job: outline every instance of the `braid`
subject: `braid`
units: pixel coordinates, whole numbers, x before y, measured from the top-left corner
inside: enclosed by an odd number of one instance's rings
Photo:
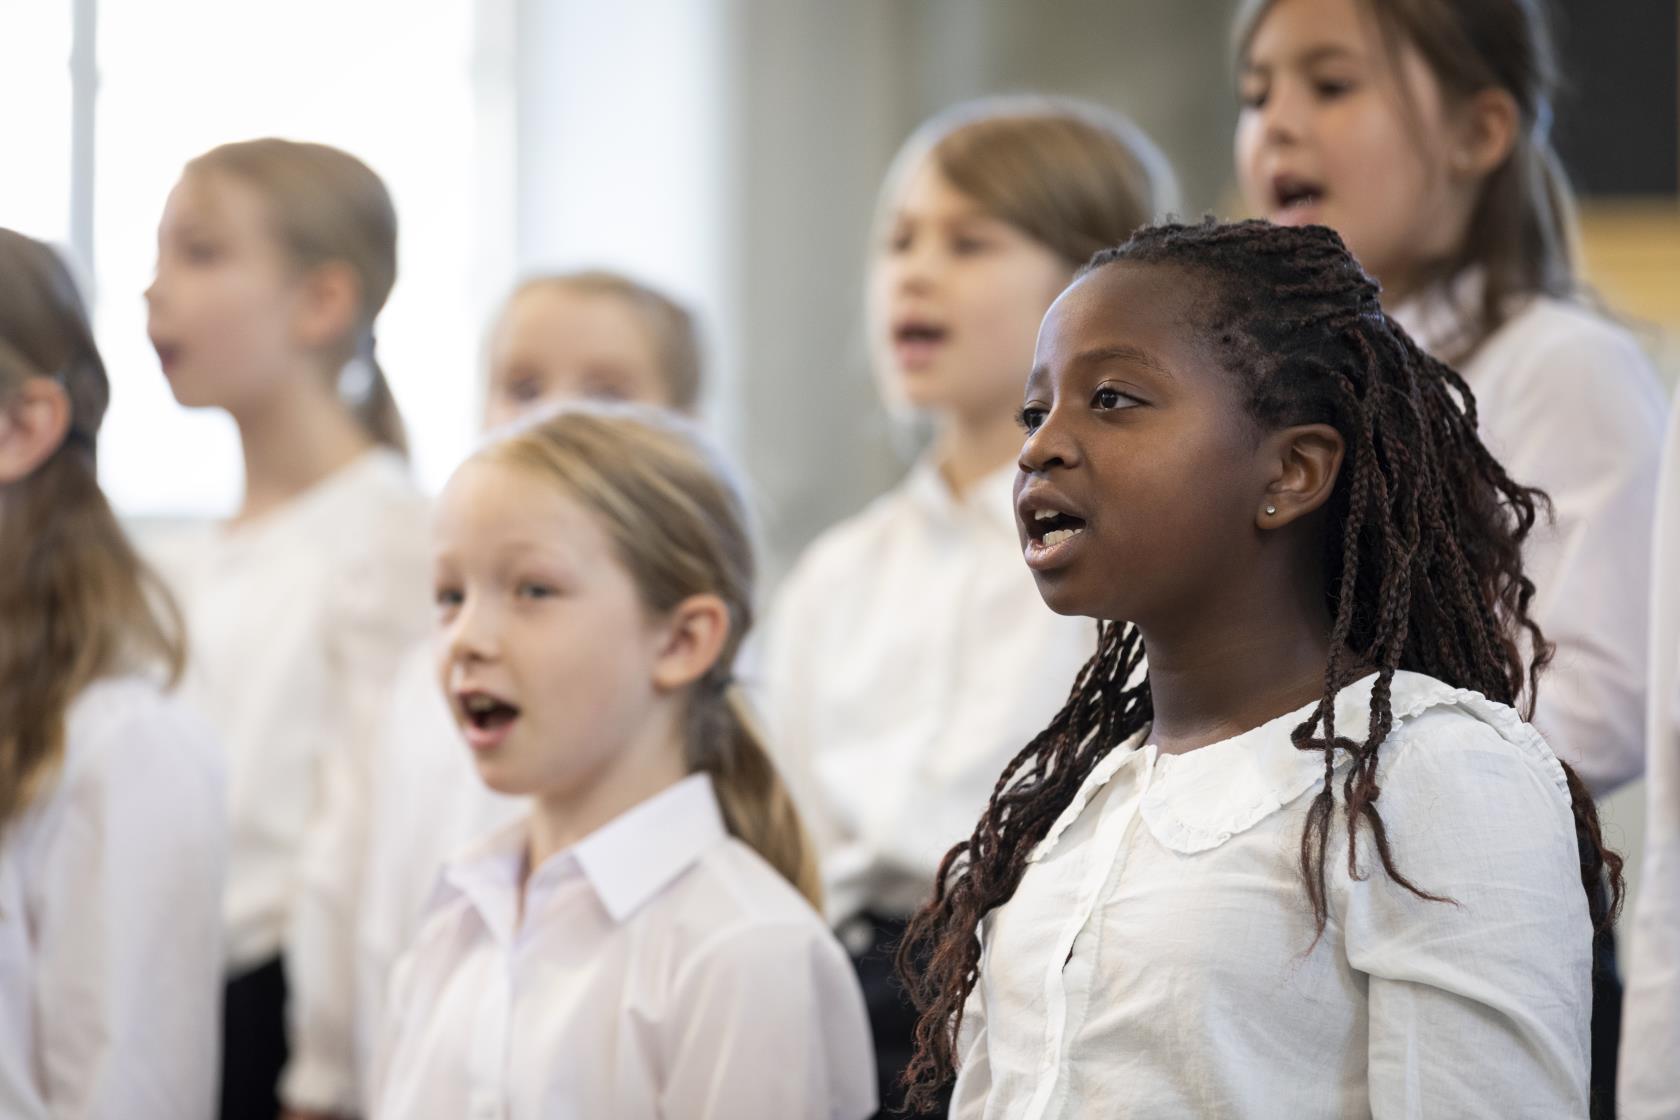
[[[1206,291],[1204,326],[1225,368],[1244,382],[1246,411],[1265,429],[1320,422],[1336,427],[1346,443],[1346,459],[1327,507],[1325,570],[1334,610],[1324,692],[1308,718],[1291,733],[1297,749],[1322,752],[1325,780],[1308,808],[1299,852],[1307,896],[1320,936],[1328,919],[1327,849],[1338,812],[1346,825],[1348,874],[1360,879],[1358,836],[1366,830],[1384,871],[1398,886],[1426,900],[1447,902],[1412,882],[1397,867],[1379,807],[1378,752],[1393,727],[1392,682],[1397,670],[1427,674],[1532,714],[1536,685],[1552,651],[1529,611],[1535,587],[1522,570],[1521,547],[1549,503],[1543,493],[1514,482],[1478,438],[1475,399],[1459,374],[1422,351],[1380,308],[1377,289],[1329,229],[1207,223],[1145,227],[1120,247],[1097,254],[1087,272],[1121,261],[1177,268]],[[955,1073],[955,1043],[965,1002],[979,978],[979,921],[1013,895],[1031,853],[1104,755],[1150,724],[1152,709],[1141,638],[1129,625],[1107,622],[1062,711],[1006,767],[972,836],[952,849],[941,865],[932,899],[912,920],[899,951],[899,967],[922,1014],[916,1030],[917,1051],[906,1073],[910,1106],[925,1109]],[[1595,808],[1578,777],[1565,765],[1576,823],[1582,880],[1595,926],[1606,927],[1622,902],[1621,858],[1604,848]],[[1373,671],[1368,730],[1360,742],[1337,733],[1333,700],[1344,686]]]

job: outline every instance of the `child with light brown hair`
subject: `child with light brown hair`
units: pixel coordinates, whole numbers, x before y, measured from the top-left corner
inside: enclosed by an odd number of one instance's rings
[[[172,602],[127,540],[97,483],[97,445],[111,387],[71,273],[49,247],[0,229],[0,1023],[0,1114],[25,1120],[73,1116],[158,1119],[209,1115],[215,1102],[222,970],[221,893],[226,837],[221,750],[208,726],[166,694],[186,656],[179,617]]]

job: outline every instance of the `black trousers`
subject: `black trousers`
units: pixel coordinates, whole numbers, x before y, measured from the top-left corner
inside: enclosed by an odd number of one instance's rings
[[[914,1029],[918,1015],[896,972],[894,957],[907,925],[906,920],[866,913],[843,924],[839,933],[852,958],[864,996],[875,1048],[880,1106],[874,1120],[904,1116],[904,1091],[901,1078],[914,1052]],[[944,1116],[948,1110],[950,1094],[947,1090],[934,1116]]]
[[[1623,987],[1618,968],[1616,943],[1613,931],[1607,931],[1594,939],[1591,1032],[1590,1117],[1594,1120],[1614,1120],[1616,1113],[1616,1078],[1619,1050],[1619,1038],[1623,996]]]
[[[281,960],[277,958],[229,980],[224,991],[222,1073],[219,1118],[223,1120],[275,1120],[279,1106],[277,1087],[288,1054],[285,1027],[286,981]]]

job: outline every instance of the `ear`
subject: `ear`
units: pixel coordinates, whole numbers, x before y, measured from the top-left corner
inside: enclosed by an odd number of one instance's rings
[[[1455,178],[1468,181],[1479,181],[1498,167],[1511,154],[1521,122],[1520,111],[1513,96],[1505,89],[1489,88],[1472,95],[1455,114],[1454,134],[1449,152],[1449,171]]]
[[[50,378],[36,376],[27,378],[16,392],[0,405],[0,485],[20,481],[37,470],[63,443],[70,426],[71,408],[68,395],[62,385]]]
[[[299,341],[310,349],[321,349],[336,346],[351,333],[357,322],[361,306],[361,286],[353,268],[342,261],[331,261],[306,271],[301,280],[301,294],[295,325]]]
[[[666,617],[662,644],[656,654],[653,677],[655,687],[662,691],[674,691],[690,685],[704,677],[713,667],[721,655],[729,637],[730,620],[728,607],[718,595],[707,593],[692,596],[682,602]]]
[[[1345,453],[1345,444],[1341,433],[1328,424],[1312,424],[1286,428],[1267,436],[1263,449],[1270,474],[1260,507],[1256,512],[1256,525],[1263,530],[1276,529],[1308,515],[1322,507],[1333,491]]]

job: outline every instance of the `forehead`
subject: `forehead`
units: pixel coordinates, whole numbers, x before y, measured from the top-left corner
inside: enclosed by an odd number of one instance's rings
[[[162,224],[166,228],[173,225],[214,226],[220,228],[250,227],[267,220],[266,206],[260,191],[252,184],[237,176],[209,169],[188,169],[171,191],[166,202]]]
[[[1364,58],[1377,53],[1379,31],[1373,13],[1357,0],[1276,0],[1255,20],[1242,60],[1249,65],[1271,65],[1295,63],[1321,57],[1347,57]]]
[[[949,221],[970,220],[978,221],[991,220],[995,217],[975,199],[961,191],[950,182],[934,154],[930,152],[921,156],[909,170],[896,193],[891,210],[893,216],[935,218]]]
[[[633,349],[651,354],[654,348],[651,334],[642,319],[624,299],[608,293],[581,292],[560,285],[537,284],[519,293],[508,306],[502,321],[504,341],[541,341],[551,343],[569,342],[582,346]]]
[[[1213,343],[1214,321],[1210,313],[1211,282],[1177,265],[1118,261],[1086,274],[1062,293],[1047,315],[1040,332],[1035,368],[1053,375],[1083,354],[1095,351],[1133,349],[1144,353],[1184,387],[1217,379],[1222,390],[1229,379]]]
[[[456,471],[439,497],[433,525],[438,537],[451,540],[458,538],[466,545],[495,547],[520,542],[542,545],[557,543],[581,547],[605,539],[589,512],[556,481],[545,477],[536,469],[479,457],[468,460]]]

